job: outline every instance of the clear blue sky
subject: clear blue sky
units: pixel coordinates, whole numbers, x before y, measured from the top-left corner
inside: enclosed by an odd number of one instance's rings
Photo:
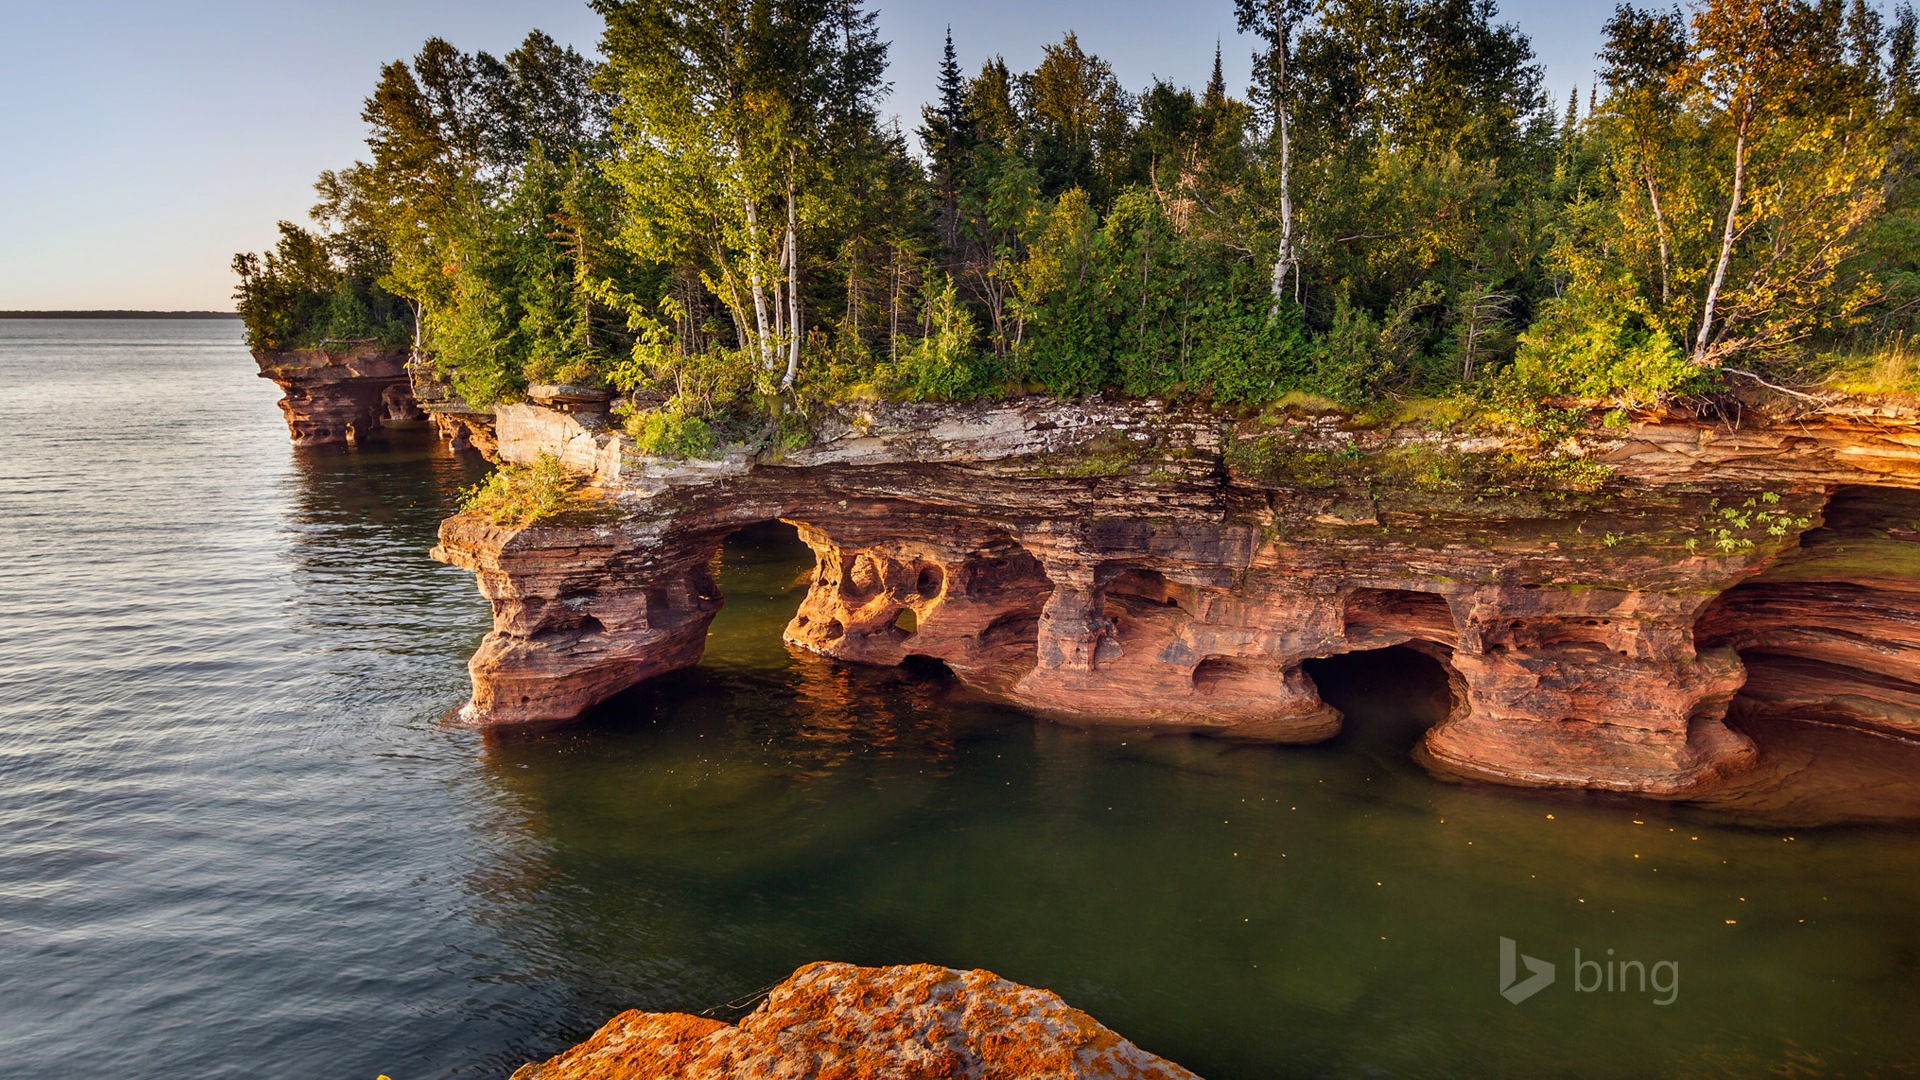
[[[438,34],[465,50],[509,51],[533,26],[589,52],[597,43],[599,22],[582,0],[169,0],[0,1],[0,310],[64,308],[228,309],[231,253],[268,245],[277,219],[305,220],[314,175],[362,154],[360,106],[383,62],[411,55],[425,37]],[[894,95],[887,107],[910,129],[932,85],[944,28],[951,22],[963,66],[972,71],[988,55],[1001,52],[1017,70],[1032,68],[1043,45],[1073,28],[1086,48],[1112,61],[1123,84],[1138,90],[1156,76],[1198,86],[1208,77],[1216,36],[1223,40],[1229,86],[1244,87],[1252,42],[1234,35],[1230,0],[1149,3],[1138,0],[977,0],[967,3],[891,0],[880,5],[882,34],[892,42]],[[1613,0],[1509,0],[1502,13],[1533,37],[1556,99],[1589,82],[1599,31]]]

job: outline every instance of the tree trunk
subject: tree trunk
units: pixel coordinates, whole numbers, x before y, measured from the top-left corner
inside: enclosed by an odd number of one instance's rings
[[[1693,359],[1696,364],[1705,362],[1718,297],[1724,281],[1736,235],[1736,222],[1742,199],[1746,166],[1746,153],[1752,106],[1747,104],[1742,107],[1737,126],[1733,186],[1722,241],[1715,272],[1707,292],[1701,321],[1695,344]]]
[[[772,368],[774,361],[772,350],[772,328],[765,287],[759,264],[759,226],[757,202],[750,198],[743,201],[749,236],[748,272],[750,293],[754,308],[757,333],[755,343],[755,350],[763,367]]]
[[[795,385],[804,334],[801,305],[800,274],[800,256],[797,211],[797,193],[790,181],[787,193],[787,224],[786,245],[788,253],[787,356],[785,372],[780,385],[781,391],[789,390]],[[790,167],[795,164],[790,150]]]
[[[1272,272],[1270,317],[1277,317],[1286,296],[1287,277],[1297,264],[1294,244],[1290,183],[1291,161],[1290,131],[1286,105],[1288,51],[1292,28],[1280,2],[1271,3],[1274,35],[1273,45],[1275,70],[1272,92],[1280,150],[1280,197],[1281,233],[1279,249]]]
[[[1290,136],[1284,99],[1277,89],[1275,104],[1280,144],[1280,180],[1281,234],[1279,251],[1272,272],[1272,304],[1269,315],[1277,318],[1282,303],[1286,297],[1286,280],[1295,263],[1290,190]]]
[[[1663,306],[1670,301],[1670,259],[1667,230],[1649,158],[1643,153],[1643,167],[1652,209],[1655,219],[1660,261],[1661,284],[1662,288],[1661,298]]]

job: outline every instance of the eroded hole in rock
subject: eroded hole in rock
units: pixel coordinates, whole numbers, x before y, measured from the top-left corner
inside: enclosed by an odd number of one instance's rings
[[[1125,571],[1107,585],[1105,595],[1110,604],[1120,607],[1153,607],[1176,608],[1192,613],[1191,591],[1189,587],[1170,582],[1159,571],[1137,568]]]
[[[1039,628],[1039,613],[1034,611],[1014,611],[995,617],[980,633],[979,640],[982,648],[1020,647],[1025,648],[1037,648]]]
[[[591,615],[585,615],[580,619],[579,628],[583,633],[605,633],[605,626],[601,620]]]
[[[1455,626],[1451,610],[1444,597],[1427,592],[1362,588],[1354,591],[1346,600],[1344,610],[1344,634],[1351,641],[1359,642],[1380,638],[1415,638],[1448,644],[1455,639]]]
[[[1430,654],[1409,646],[1393,646],[1304,661],[1303,669],[1314,682],[1322,700],[1340,710],[1346,719],[1342,738],[1384,745],[1397,752],[1411,749],[1425,731],[1446,718],[1453,704],[1451,680],[1447,666]]]
[[[943,681],[952,680],[956,677],[951,668],[942,659],[922,654],[908,654],[901,662],[900,667],[905,673],[918,678],[935,679]]]
[[[1626,656],[1630,651],[1619,646],[1631,641],[1632,627],[1616,629],[1611,620],[1548,617],[1539,619],[1513,622],[1509,624],[1506,646],[1529,651],[1605,653]]]
[[[1205,694],[1218,693],[1230,688],[1235,684],[1255,676],[1257,671],[1253,662],[1243,658],[1223,656],[1211,656],[1202,660],[1195,668],[1192,674],[1192,682],[1196,691]]]
[[[916,579],[915,590],[918,595],[925,599],[930,599],[938,596],[944,582],[944,574],[940,568],[935,566],[928,566],[921,569]]]
[[[978,558],[967,563],[962,571],[966,596],[982,599],[997,599],[1011,594],[1034,593],[1041,604],[1053,588],[1040,561],[1024,549],[1009,544],[1005,555]]]
[[[845,628],[843,623],[837,619],[829,621],[824,630],[824,636],[829,640],[836,640],[845,636]]]
[[[718,542],[713,557],[689,575],[689,583],[705,595],[722,601],[716,613],[712,605],[690,603],[683,594],[680,606],[692,610],[663,617],[657,625],[680,626],[711,618],[706,626],[704,655],[711,657],[717,647],[726,658],[749,657],[753,663],[781,663],[788,657],[781,630],[798,613],[819,565],[814,552],[800,537],[799,529],[790,523],[772,519],[737,528]]]

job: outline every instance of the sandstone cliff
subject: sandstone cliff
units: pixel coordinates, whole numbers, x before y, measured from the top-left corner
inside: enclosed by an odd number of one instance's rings
[[[808,595],[785,632],[791,642],[840,659],[881,665],[935,657],[976,690],[1073,722],[1147,723],[1238,738],[1300,743],[1329,737],[1341,724],[1301,666],[1307,659],[1402,644],[1440,659],[1455,685],[1452,714],[1428,734],[1422,753],[1436,768],[1505,782],[1680,794],[1699,790],[1753,763],[1753,744],[1725,721],[1745,715],[1788,716],[1914,737],[1920,730],[1920,421],[1858,409],[1771,423],[1651,418],[1616,432],[1596,429],[1564,460],[1508,454],[1500,438],[1296,414],[1239,422],[1151,403],[1031,401],[969,406],[877,406],[828,426],[818,444],[775,461],[663,462],[641,457],[596,418],[530,404],[498,410],[499,456],[513,462],[551,453],[613,494],[599,522],[503,529],[469,514],[445,522],[435,557],[476,571],[496,624],[471,665],[475,695],[462,714],[478,725],[563,721],[643,678],[697,662],[719,597],[706,565],[729,533],[773,518],[794,523],[818,560]]]
[[[616,1017],[586,1042],[546,1062],[528,1065],[512,1074],[516,1080],[736,1080],[740,1078],[919,1080],[1195,1080],[1189,1071],[1143,1051],[1051,993],[1015,984],[980,969],[966,972],[928,965],[870,968],[818,962],[803,967],[773,989],[758,1008],[735,1025],[684,1014],[628,1012]]]
[[[407,352],[369,343],[353,343],[344,347],[255,353],[261,377],[274,381],[285,393],[280,405],[286,417],[292,440],[297,445],[343,444],[365,438],[389,420],[419,420],[423,416],[415,401],[406,370]]]

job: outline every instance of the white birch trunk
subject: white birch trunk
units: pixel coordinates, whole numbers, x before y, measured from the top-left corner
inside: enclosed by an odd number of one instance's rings
[[[781,390],[790,390],[796,381],[803,340],[803,330],[800,285],[800,259],[797,208],[797,193],[789,183],[787,202],[787,230],[785,243],[788,255],[788,298],[787,337],[788,353],[785,372],[780,385]]]
[[[756,329],[755,348],[762,366],[771,368],[774,358],[771,349],[771,327],[765,286],[760,266],[758,207],[755,199],[749,198],[744,201],[745,216],[748,226],[749,240],[748,267],[749,287],[755,311]]]
[[[1659,251],[1663,306],[1670,301],[1670,260],[1667,231],[1650,163],[1643,156],[1645,175],[1652,209],[1655,219]]]
[[[1694,363],[1705,363],[1718,298],[1729,263],[1736,233],[1736,223],[1743,195],[1748,130],[1750,122],[1751,106],[1746,106],[1740,117],[1736,140],[1733,187],[1720,250],[1715,272],[1706,295],[1702,317],[1694,348]]]

